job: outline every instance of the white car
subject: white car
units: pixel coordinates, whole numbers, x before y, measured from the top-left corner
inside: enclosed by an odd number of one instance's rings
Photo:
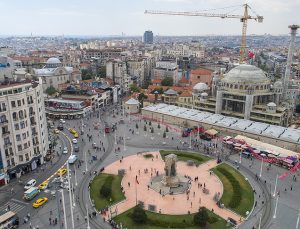
[[[75,139],[72,139],[72,142],[75,144],[77,144],[78,140],[77,142],[77,139],[73,138]]]
[[[64,119],[60,119],[59,122],[63,124],[65,123],[65,120]]]
[[[34,179],[30,179],[32,180],[28,181],[24,187],[25,190],[31,189],[30,188],[35,186],[36,184],[36,180]]]
[[[66,147],[64,147],[63,152],[63,154],[68,154],[68,148]]]

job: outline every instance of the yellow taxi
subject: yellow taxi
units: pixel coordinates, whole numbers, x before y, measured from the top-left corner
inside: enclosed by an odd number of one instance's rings
[[[77,138],[79,137],[79,135],[76,131],[76,133],[74,133],[74,137]]]
[[[78,132],[74,129],[72,128],[71,128],[68,129],[71,134],[74,134]]]
[[[59,134],[60,131],[57,129],[55,129],[54,132],[55,134]]]
[[[43,182],[37,187],[41,190],[46,189],[48,185],[48,181],[47,180]]]
[[[67,170],[66,168],[61,168],[61,170],[60,168],[56,174],[58,175],[56,176],[62,176],[66,174]]]
[[[47,197],[43,197],[38,199],[31,205],[35,208],[37,208],[45,204],[48,200],[48,198]]]

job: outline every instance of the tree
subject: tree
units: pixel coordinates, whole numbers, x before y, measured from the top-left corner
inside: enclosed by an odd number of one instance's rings
[[[106,76],[106,66],[102,66],[98,68],[97,71],[97,76],[101,78],[105,78]]]
[[[164,86],[173,86],[173,78],[171,77],[166,77],[161,81],[161,85]]]
[[[52,86],[48,87],[46,90],[46,92],[48,95],[52,95],[56,93],[58,91]]]
[[[140,103],[140,108],[143,108],[143,103],[144,99],[147,99],[149,97],[147,96],[143,93],[140,93],[138,96],[138,100]]]
[[[132,214],[131,217],[134,222],[138,224],[141,224],[146,223],[147,219],[147,216],[145,210],[140,206],[142,205],[137,205],[134,209]]]
[[[108,198],[111,194],[111,188],[104,184],[101,188],[100,191],[100,195],[106,198]]]
[[[81,70],[82,76],[82,80],[85,80],[92,79],[94,75],[91,69],[83,69]]]
[[[205,227],[207,223],[208,219],[208,213],[206,208],[205,207],[201,207],[198,212],[194,215],[194,220],[193,218],[195,225],[197,225],[201,227]]]
[[[131,92],[139,92],[140,90],[140,88],[134,83],[129,86]]]
[[[147,89],[149,85],[152,85],[151,81],[147,80],[149,81],[145,81],[142,87],[143,89]]]

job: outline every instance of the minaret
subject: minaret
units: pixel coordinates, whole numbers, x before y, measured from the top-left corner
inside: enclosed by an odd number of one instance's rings
[[[285,101],[289,98],[287,98],[287,93],[289,78],[290,77],[292,60],[294,52],[295,42],[296,32],[299,27],[299,25],[289,25],[291,26],[287,26],[291,29],[291,36],[288,53],[287,61],[284,78],[283,79],[283,101]]]

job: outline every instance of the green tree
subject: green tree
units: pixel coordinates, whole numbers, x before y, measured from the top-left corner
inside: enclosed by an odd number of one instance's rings
[[[53,95],[58,91],[52,86],[51,86],[46,89],[46,93],[49,95]]]
[[[143,89],[147,89],[149,85],[152,85],[151,81],[147,80],[149,81],[145,81],[142,87]]]
[[[194,215],[194,220],[193,218],[195,225],[197,225],[201,227],[205,227],[207,223],[208,219],[208,213],[206,208],[205,207],[201,207],[198,212]]]
[[[106,66],[102,66],[98,68],[97,71],[97,76],[101,78],[105,78],[106,76]]]
[[[161,85],[164,86],[173,86],[173,78],[171,77],[166,77],[161,81]]]
[[[143,108],[143,103],[144,99],[147,99],[149,97],[147,96],[143,93],[140,93],[138,96],[138,100],[140,103],[140,108]]]
[[[104,184],[101,188],[100,191],[100,195],[104,197],[105,198],[106,198],[110,197],[111,193],[111,188],[107,185]]]
[[[140,88],[134,83],[129,86],[131,92],[139,92],[140,90]]]
[[[134,209],[132,214],[131,217],[134,222],[138,224],[141,224],[146,223],[147,219],[147,216],[145,210],[139,205],[137,205]]]
[[[92,79],[94,75],[91,69],[83,69],[81,70],[82,76],[82,80],[85,80]]]

